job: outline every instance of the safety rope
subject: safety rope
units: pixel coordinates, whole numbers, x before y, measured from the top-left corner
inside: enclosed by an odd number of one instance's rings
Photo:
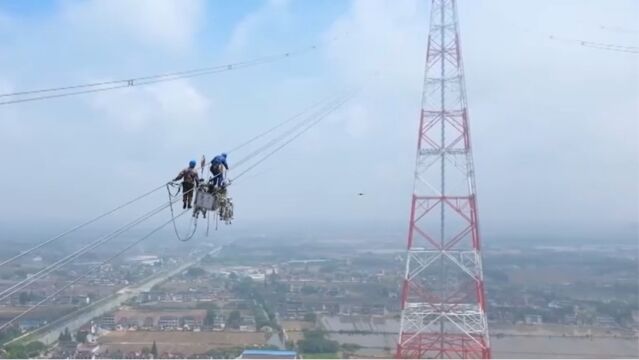
[[[206,235],[208,238],[209,234],[210,220],[210,218],[211,216],[215,216],[212,214],[210,214],[208,218],[207,216],[207,224]]]
[[[171,215],[172,222],[174,231],[178,240],[185,242],[191,239],[195,235],[197,228],[197,219],[193,216],[192,223],[192,227],[191,232],[184,237],[181,236],[178,230],[176,222],[174,213],[173,202],[177,201],[181,188],[175,183],[170,182],[166,185],[169,198],[169,204]],[[176,186],[177,185],[178,189],[174,196],[171,192],[170,186]],[[194,187],[186,192],[183,193],[183,197],[195,190],[195,184]]]

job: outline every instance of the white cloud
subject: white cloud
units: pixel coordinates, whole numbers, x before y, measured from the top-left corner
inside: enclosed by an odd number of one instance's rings
[[[376,1],[354,0],[347,12],[333,22],[324,34],[327,45],[324,50],[324,56],[339,82],[363,84],[365,88],[355,99],[357,105],[346,112],[346,121],[341,125],[346,133],[356,137],[365,135],[370,138],[378,139],[370,144],[376,150],[385,145],[389,148],[395,146],[395,153],[409,149],[405,144],[413,144],[415,126],[408,126],[415,123],[420,99],[425,54],[426,14],[422,1],[412,0],[398,2],[389,0]],[[408,153],[405,163],[413,163],[412,153]]]
[[[25,140],[32,127],[30,123],[23,117],[18,116],[19,112],[18,110],[9,106],[0,106],[0,140],[4,146],[10,146],[18,142]],[[0,94],[10,93],[16,91],[14,86],[10,82],[0,78]],[[8,99],[9,98],[0,98],[0,101]]]
[[[238,59],[260,55],[294,45],[323,30],[323,39],[340,38],[307,58],[283,66],[233,72],[210,81],[192,80],[0,108],[0,161],[15,171],[32,171],[23,159],[46,160],[39,170],[49,186],[40,187],[41,179],[30,177],[18,184],[11,178],[0,180],[0,185],[32,200],[63,198],[69,183],[75,183],[79,171],[86,178],[77,188],[88,193],[98,184],[105,196],[75,199],[75,204],[64,207],[54,200],[41,204],[40,214],[65,213],[78,217],[95,210],[96,206],[132,196],[141,189],[205,152],[207,157],[242,141],[322,97],[342,91],[380,69],[380,76],[358,97],[250,174],[256,178],[236,190],[239,220],[314,216],[305,210],[278,205],[280,196],[303,197],[328,219],[406,220],[411,190],[428,21],[427,0],[355,0],[324,29],[314,27],[325,20],[324,7],[318,5],[307,29],[302,5],[272,0],[229,27],[231,39],[224,49]],[[483,229],[504,231],[504,221],[534,229],[549,223],[573,220],[575,224],[599,223],[606,224],[637,219],[639,189],[637,81],[636,57],[550,42],[542,35],[511,29],[502,18],[515,18],[535,29],[546,23],[555,32],[613,42],[618,34],[596,35],[600,22],[631,27],[639,14],[620,0],[615,7],[588,0],[544,1],[460,1],[460,14]],[[1,76],[17,89],[159,72],[201,62],[211,43],[195,43],[204,12],[204,2],[91,0],[63,3],[62,11],[35,18],[0,18],[0,32],[10,41],[0,41]],[[32,210],[21,205],[25,199],[9,194],[0,214],[6,218],[27,218]],[[362,188],[371,195],[364,207],[339,196],[330,201],[323,194]],[[293,32],[291,24],[301,24],[303,31]],[[255,201],[260,196],[272,197],[272,201]]]
[[[51,100],[0,107],[0,160],[8,167],[31,172],[35,163],[41,176],[31,176],[18,183],[8,178],[0,180],[0,186],[12,186],[16,190],[4,200],[13,206],[0,208],[0,216],[7,221],[26,219],[31,212],[27,203],[39,201],[42,217],[56,216],[79,218],[101,206],[106,207],[143,189],[158,176],[174,176],[172,167],[200,154],[207,140],[215,141],[217,134],[210,130],[214,125],[212,101],[188,80]],[[0,72],[0,92],[78,83],[131,74],[147,74],[178,68],[175,61],[195,63],[199,60],[190,58],[197,46],[195,39],[205,12],[203,1],[120,1],[89,0],[64,2],[50,12],[37,17],[0,15],[0,28],[9,40],[0,42],[0,64],[5,73]],[[80,196],[62,207],[60,200],[68,195],[68,186],[78,174],[82,174],[82,184],[75,189],[80,193],[92,193],[91,198]],[[108,184],[109,195],[97,196],[90,190],[95,184]],[[37,186],[45,180],[47,187]]]
[[[81,2],[68,2],[63,10],[65,19],[83,33],[101,38],[122,37],[169,50],[181,50],[192,45],[194,36],[202,24],[204,10],[204,2],[200,0],[138,0],[134,1],[120,0],[92,0]]]
[[[398,1],[386,0],[378,1],[354,0],[348,13],[337,19],[325,34],[325,39],[328,43],[326,54],[335,69],[343,76],[359,79],[372,73],[379,71],[385,84],[392,86],[403,85],[416,81],[415,77],[423,67],[425,36],[427,30],[422,2],[417,0]]]
[[[549,31],[595,38],[600,21],[627,23],[637,16],[611,9],[603,15],[601,2],[589,1],[587,8],[581,9],[578,1],[553,2],[465,1],[459,5],[470,106],[472,135],[476,158],[482,219],[489,230],[504,228],[501,219],[517,216],[517,225],[525,224],[529,230],[552,223],[588,221],[612,224],[638,216],[639,174],[637,107],[637,68],[626,54],[608,53],[576,46],[549,42],[544,33]],[[341,81],[360,80],[370,72],[381,69],[381,79],[372,86],[374,95],[360,105],[368,112],[367,120],[386,130],[386,135],[369,128],[366,135],[395,156],[374,157],[388,163],[386,170],[397,175],[377,182],[397,190],[396,196],[411,192],[403,176],[413,172],[415,135],[422,85],[429,9],[423,7],[424,1],[378,1],[354,0],[346,13],[334,21],[325,34],[326,39],[339,38],[329,44],[325,55]],[[499,12],[525,20],[537,32],[523,32],[510,26]],[[358,114],[351,114],[341,129],[351,134]],[[400,214],[407,204],[384,204],[390,212]],[[604,203],[617,204],[612,211]],[[525,207],[523,212],[511,212]]]
[[[371,126],[370,120],[373,118],[364,105],[359,103],[355,103],[347,108],[343,116],[347,119],[346,122],[346,132],[352,137],[357,138],[361,138],[367,135]]]
[[[256,38],[260,38],[260,43],[264,42],[268,37],[263,35],[273,31],[274,27],[280,26],[286,23],[288,12],[289,0],[270,0],[253,12],[247,15],[235,25],[231,34],[227,47],[227,50],[230,54],[243,52],[250,47],[254,48]]]
[[[211,112],[210,100],[186,81],[181,80],[172,82],[95,95],[92,102],[95,111],[102,113],[107,121],[117,124],[123,130],[130,133],[144,134],[152,130],[156,132],[160,131],[169,140],[175,142],[190,142],[194,133],[205,125],[210,126]]]

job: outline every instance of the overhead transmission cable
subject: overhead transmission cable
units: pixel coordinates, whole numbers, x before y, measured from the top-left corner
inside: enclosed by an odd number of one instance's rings
[[[234,177],[231,181],[234,182],[253,169],[265,161],[276,153],[295,140],[325,119],[329,115],[341,107],[357,94],[353,93],[336,103],[326,109],[324,109],[315,115],[314,120],[309,123],[302,129],[278,146],[276,147],[247,168]]]
[[[128,251],[138,244],[147,239],[171,223],[171,219],[170,221],[165,222],[148,233],[122,249],[113,255],[104,260],[99,264],[94,266],[87,271],[53,293],[27,309],[0,326],[0,332],[4,329],[46,302],[54,298],[65,290],[77,283],[102,267]],[[182,216],[188,212],[188,209],[175,216],[178,218]],[[6,345],[6,341],[2,346]]]
[[[314,112],[306,118],[304,118],[290,128],[285,131],[254,150],[247,155],[234,162],[234,168],[240,167],[242,165],[269,148],[275,145],[282,140],[302,127],[309,122],[313,121],[317,114],[323,110],[331,107],[338,102],[343,95],[330,100],[323,100],[324,104],[319,107],[315,105],[297,114],[305,114],[313,110]],[[296,116],[288,120],[295,120],[301,117],[296,115]]]
[[[299,112],[293,116],[255,136],[235,147],[230,150],[236,151],[256,141],[281,127],[298,119],[315,108],[324,103],[323,107],[330,107],[332,102],[339,100],[339,97],[331,100],[324,99]],[[254,150],[246,156],[234,163],[234,167],[239,167],[244,163],[250,160],[262,152],[275,145],[300,128],[309,122],[313,120],[315,115],[311,115],[310,117],[304,118],[292,127],[263,145]],[[194,220],[190,231],[184,236],[180,234],[176,222],[173,220],[173,228],[177,239],[184,242],[189,240],[195,235],[197,228],[197,221]],[[172,194],[170,188],[170,182],[167,186],[167,190],[170,199],[178,194]],[[172,203],[170,207],[172,218],[174,210]]]
[[[156,80],[166,78],[170,78],[178,76],[190,75],[204,72],[224,70],[233,69],[234,67],[250,65],[266,60],[272,59],[275,55],[271,55],[246,61],[193,69],[146,76],[142,76],[119,80],[115,80],[89,83],[50,88],[13,92],[0,94],[0,97],[4,97],[36,94],[40,93],[55,92],[67,90],[72,90],[82,88],[98,87],[107,85],[122,84],[129,86],[135,85],[139,81],[145,81]]]
[[[31,284],[41,279],[45,276],[60,268],[79,257],[88,251],[96,248],[110,241],[161,212],[169,206],[170,202],[157,207],[134,220],[111,232],[97,239],[68,255],[45,267],[33,275],[28,277],[23,280],[0,292],[0,301],[4,300],[19,291],[25,288]]]
[[[0,267],[10,263],[39,249],[54,241],[100,220],[150,195],[163,188],[164,188],[165,184],[163,184],[155,188],[124,203],[85,222],[69,229],[36,245],[14,256],[0,262]]]
[[[100,220],[148,196],[161,189],[165,188],[166,184],[163,184],[155,188],[124,203],[89,220],[83,223],[73,227],[38,244],[14,256],[0,262],[0,267],[13,262],[63,237],[83,228]],[[302,110],[293,116],[256,135],[228,151],[228,153],[235,152],[242,148],[247,146],[283,126],[299,118],[306,113],[310,112],[314,108],[327,101],[327,99],[323,99]]]
[[[639,46],[634,46],[622,45],[611,43],[599,42],[558,36],[552,33],[546,32],[516,23],[506,20],[505,20],[508,25],[524,32],[533,34],[537,36],[541,36],[554,41],[566,43],[594,49],[635,54],[639,54]],[[614,31],[613,29],[618,30],[623,30],[629,32],[633,32],[634,30],[620,28],[616,29],[610,27],[600,26],[600,29]]]
[[[155,209],[130,223],[88,245],[72,254],[44,269],[32,277],[0,293],[0,300],[10,296],[40,278],[62,266],[75,258],[80,254],[100,245],[128,230],[134,226],[140,224],[167,207],[167,205],[163,205]],[[156,228],[146,235],[127,246],[117,253],[111,256],[78,277],[69,283],[30,307],[7,322],[0,326],[0,332],[10,325],[46,302],[80,281],[103,266],[119,256],[125,253],[139,243],[148,238],[158,231],[188,212],[190,210],[186,210],[179,214],[172,216],[170,220]],[[332,103],[328,106],[319,110],[301,123],[307,125],[295,134],[251,165],[234,178],[234,180],[238,179],[269,158],[316,125],[355,96],[357,92],[353,92]],[[169,206],[179,198],[175,197],[169,201]],[[152,190],[156,192],[159,188]],[[268,130],[272,132],[272,128]],[[295,129],[300,128],[296,126]]]
[[[0,267],[13,262],[49,244],[50,243],[106,217],[152,194],[166,186],[166,184],[163,184],[117,207],[63,232],[36,245],[31,248],[1,262]],[[243,147],[247,146],[277,129],[297,119],[302,115],[309,112],[323,103],[331,104],[327,98],[315,103],[309,107],[301,111],[292,117],[274,126],[231,149],[236,151]],[[260,148],[238,162],[239,165],[257,155],[285,137],[305,124],[310,119],[306,119],[292,129],[288,131],[283,136],[281,135]],[[74,254],[79,253],[87,247],[77,250]],[[332,99],[333,102],[339,99]],[[32,276],[31,280],[36,280]],[[46,267],[44,271],[49,270]],[[19,282],[16,286],[20,286]],[[4,293],[0,292],[0,296]],[[63,263],[61,266],[67,263]]]
[[[241,149],[267,135],[287,124],[290,123],[299,118],[313,109],[329,100],[325,98],[300,111],[292,116],[283,121],[256,135],[243,142],[227,151],[228,154],[233,153]]]
[[[635,29],[622,27],[616,26],[610,26],[600,25],[600,29],[603,30],[620,33],[637,34],[639,34],[639,30]]]
[[[125,79],[81,84],[49,88],[32,90],[20,91],[9,93],[0,94],[0,97],[18,97],[20,98],[0,101],[0,105],[6,105],[27,102],[107,91],[118,89],[178,80],[236,70],[279,61],[285,59],[301,55],[318,49],[322,44],[315,44],[297,50],[259,57],[253,59],[220,65],[166,73],[153,75],[134,77]],[[339,37],[334,37],[329,42],[336,41]],[[21,97],[26,95],[35,95],[37,96]]]
[[[96,222],[110,215],[151,195],[161,189],[165,188],[165,183],[118,206],[78,225],[71,228],[11,257],[0,262],[0,267],[11,263],[43,247],[72,233]],[[234,152],[253,143],[263,137],[291,122],[298,119],[303,115],[311,111],[320,105],[329,101],[328,99],[323,99],[302,110],[293,116],[258,134],[230,150]]]
[[[639,54],[639,47],[635,46],[628,46],[606,43],[597,42],[575,39],[565,38],[556,36],[551,34],[552,35],[547,35],[549,39],[563,42],[568,43],[576,44],[581,46],[586,47],[603,50],[622,52],[628,53]]]
[[[16,284],[0,293],[0,300],[5,299],[52,272],[63,266],[86,252],[111,240],[160,212],[179,198],[170,198],[169,205],[163,205],[149,212],[135,220],[108,234],[100,238],[69,255],[44,268],[34,275]],[[333,100],[308,118],[292,128],[297,131],[301,126],[306,125],[305,127],[268,153],[255,163],[234,178],[234,180],[239,178],[260,164],[313,127],[326,117],[351,99],[356,93],[352,93]],[[165,185],[163,185],[100,216],[102,217],[114,212],[118,209],[151,194]],[[60,237],[60,236],[50,239],[28,250],[30,252],[35,250]],[[59,293],[63,288],[32,307],[31,310]],[[175,218],[182,216],[185,212],[176,216],[172,215],[171,219],[164,225],[174,222]],[[290,135],[293,131],[288,131],[282,136],[278,136],[278,141]],[[252,139],[253,142],[264,134],[260,134]],[[272,127],[264,133],[273,131]],[[100,217],[95,217],[93,221],[97,221]],[[19,255],[24,256],[28,252],[24,252]],[[284,122],[290,122],[292,119],[288,119]],[[275,143],[269,143],[270,148]],[[265,151],[268,147],[262,147]],[[17,320],[13,318],[10,322]],[[316,104],[310,107],[316,107]],[[282,127],[283,123],[278,125]]]

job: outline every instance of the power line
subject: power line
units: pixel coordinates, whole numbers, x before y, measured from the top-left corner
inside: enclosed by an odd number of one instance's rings
[[[38,244],[14,256],[0,262],[0,267],[11,263],[47,245],[63,237],[92,224],[134,203],[148,196],[165,187],[167,184],[163,184],[155,188],[124,203],[83,223],[69,229]],[[253,137],[228,151],[230,153],[238,150],[256,141],[283,126],[297,119],[304,114],[310,111],[322,103],[328,101],[325,99],[314,104],[282,122]],[[43,92],[47,90],[39,90]]]
[[[321,45],[312,45],[299,50],[270,55],[233,63],[160,74],[136,77],[126,79],[73,85],[41,89],[21,91],[10,93],[0,94],[0,97],[17,97],[26,95],[47,94],[36,96],[8,100],[0,102],[0,105],[5,105],[28,102],[93,93],[108,91],[112,90],[178,80],[236,70],[279,61],[288,58],[301,55],[318,49]],[[72,90],[83,89],[85,90],[57,93],[58,92]],[[329,41],[336,41],[339,37],[335,37]]]
[[[265,161],[287,145],[305,133],[324,119],[329,115],[346,103],[356,95],[355,92],[347,97],[321,113],[317,115],[316,119],[309,124],[304,128],[296,134],[264,156],[259,160],[255,163],[250,166],[232,179],[232,182],[234,182],[245,174]]]
[[[47,245],[52,242],[102,219],[148,196],[165,187],[167,184],[163,184],[117,207],[76,226],[38,244],[29,249],[18,254],[1,262],[0,263],[0,267],[9,264]],[[274,126],[233,148],[231,151],[236,151],[267,135],[277,129],[297,119],[302,115],[310,111],[322,103],[327,101],[327,99],[323,99],[282,122]],[[239,164],[253,157],[254,154],[240,161]],[[264,147],[260,149],[264,150]]]
[[[599,29],[603,30],[620,33],[639,34],[639,30],[628,28],[616,26],[609,26],[601,25]]]
[[[23,289],[32,283],[61,267],[84,253],[113,239],[137,225],[142,223],[163,210],[177,200],[177,199],[170,199],[169,203],[161,205],[135,220],[104,236],[51,265],[47,266],[34,275],[16,284],[0,293],[0,301],[8,297]],[[33,306],[29,309],[7,323],[0,327],[0,331],[10,323],[18,319],[70,286],[76,283],[96,269],[94,268],[77,279],[67,286],[54,293]],[[185,214],[188,210],[185,211],[176,216],[172,216],[170,220],[141,239],[135,242],[118,253],[114,255],[96,267],[98,270],[101,266],[122,254],[166,225]]]
[[[256,135],[251,138],[227,151],[227,153],[232,153],[241,149],[245,147],[255,141],[265,136],[283,126],[297,119],[319,105],[328,101],[326,98],[322,100],[315,103],[281,122],[263,132]]]
[[[93,218],[81,224],[67,230],[34,246],[31,248],[16,255],[1,262],[0,263],[0,267],[10,263],[43,247],[48,244],[82,228],[87,226],[132,204],[146,197],[163,188],[164,188],[165,183],[139,196],[120,205],[115,208]]]
[[[566,43],[570,43],[575,44],[586,47],[603,50],[622,52],[628,53],[639,54],[639,47],[633,46],[627,46],[608,43],[603,43],[583,40],[566,38],[556,36],[551,34],[552,35],[548,35],[548,39],[559,41]]]
[[[166,207],[166,205],[162,205],[132,222],[110,233],[68,256],[62,259],[42,270],[35,275],[23,281],[0,293],[0,300],[4,299],[34,282],[38,279],[64,265],[85,252],[102,244],[112,239],[133,227],[147,220],[152,216],[158,213]],[[0,327],[0,332],[10,325],[46,302],[64,291],[100,268],[105,264],[125,253],[139,243],[152,235],[178,218],[185,214],[190,210],[186,210],[176,216],[172,215],[170,220],[164,223],[143,237],[137,240],[81,275],[69,283],[30,307],[7,322]],[[331,105],[319,110],[308,119],[305,120],[301,123],[306,126],[283,143],[275,148],[234,178],[236,180],[272,156],[277,152],[309,130],[330,114],[339,108],[355,96],[357,92],[353,92]],[[179,198],[171,199],[170,197],[169,206]],[[153,189],[149,194],[159,189]],[[298,129],[297,125],[294,129]]]
[[[81,84],[50,88],[31,90],[0,94],[0,97],[4,97],[24,95],[69,90],[118,84],[124,84],[128,86],[132,83],[134,84],[140,81],[145,81],[170,77],[181,76],[195,73],[213,71],[229,69],[235,66],[243,65],[270,58],[273,56],[268,56],[246,61],[214,66],[181,71],[145,76],[136,77],[125,79]]]
[[[69,283],[30,307],[7,322],[0,326],[0,331],[1,331],[33,310],[77,283],[92,273],[98,270],[103,266],[126,252],[141,242],[147,239],[159,231],[166,226],[170,224],[171,220],[169,220],[135,241],[118,252],[87,271]],[[189,210],[186,210],[176,216],[176,218],[183,216]],[[2,346],[6,345],[9,342],[5,342]]]
[[[14,256],[0,262],[0,267],[11,263],[63,237],[83,228],[96,222],[120,210],[145,198],[163,188],[167,185],[163,184],[124,203],[85,222],[69,229],[38,244]],[[283,126],[299,118],[306,113],[317,107],[321,104],[330,100],[324,99],[313,104],[309,107],[280,123],[255,136],[235,147],[230,151],[236,151],[256,141]],[[261,150],[265,150],[264,146]]]
[[[65,97],[84,94],[103,92],[118,89],[172,81],[206,75],[229,71],[262,64],[274,61],[270,61],[255,62],[244,65],[230,65],[223,68],[182,74],[184,75],[178,75],[153,79],[144,81],[138,81],[126,80],[127,82],[123,84],[119,81],[117,81],[121,84],[112,86],[64,93],[58,94],[54,94],[11,100],[0,102],[0,105],[5,105],[28,102],[50,99]]]
[[[315,113],[299,122],[292,127],[276,137],[267,142],[236,162],[234,167],[238,167],[250,160],[259,154],[301,128],[307,123],[313,120],[317,113],[321,112],[324,109],[328,109],[340,100],[345,95],[342,95],[329,101],[322,100],[327,103],[323,105],[315,110]],[[317,107],[316,104],[300,113],[292,118],[287,120],[283,125],[293,120],[298,118],[303,114],[310,111],[312,108]]]
[[[560,36],[533,28],[509,21],[504,19],[507,24],[511,27],[527,33],[533,34],[537,36],[541,36],[551,40],[579,46],[601,50],[636,54],[639,53],[639,47],[635,46],[619,45],[620,44],[598,42],[586,40],[564,37]],[[614,29],[617,30],[624,30],[628,32],[634,32],[630,29],[606,27],[602,25],[599,29],[610,30]]]
[[[70,254],[45,267],[33,275],[28,277],[23,280],[0,292],[0,302],[54,271],[62,267],[68,263],[79,257],[88,251],[116,238],[127,231],[156,215],[162,211],[169,205],[163,204],[138,218],[135,220],[99,238]]]

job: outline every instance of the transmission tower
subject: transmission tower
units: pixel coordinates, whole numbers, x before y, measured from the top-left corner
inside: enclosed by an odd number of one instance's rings
[[[406,269],[401,297],[402,305],[401,326],[396,353],[396,358],[489,358],[491,354],[487,326],[479,233],[477,218],[477,205],[462,57],[459,36],[456,0],[431,0],[430,30],[427,42],[427,52],[416,161],[414,189],[412,199],[407,250]]]

